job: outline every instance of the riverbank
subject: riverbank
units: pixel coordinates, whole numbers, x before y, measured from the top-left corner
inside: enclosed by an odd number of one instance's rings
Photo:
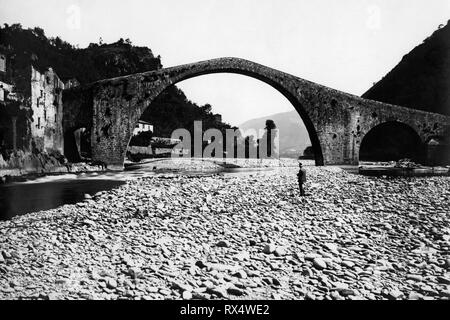
[[[381,179],[350,174],[337,167],[307,167],[306,198],[298,198],[296,175],[297,167],[281,167],[271,170],[234,175],[216,174],[205,176],[192,176],[167,173],[129,180],[123,185],[108,192],[100,192],[82,202],[17,217],[0,223],[0,299],[307,299],[448,299],[450,295],[450,230],[448,208],[450,204],[450,178],[444,177],[401,179]]]
[[[141,162],[126,162],[124,167],[138,167],[142,165],[152,165],[155,170],[162,170],[169,169],[173,170],[198,171],[204,170],[205,171],[213,171],[225,168],[267,168],[290,167],[298,167],[298,160],[290,158],[270,159],[238,159],[216,158],[155,158],[153,159],[142,160]],[[314,165],[314,160],[302,160],[303,165]]]
[[[198,159],[196,158],[155,158],[136,162],[125,161],[125,170],[136,170],[144,166],[149,167],[151,164],[155,173],[174,172],[183,172],[187,173],[202,172],[219,172],[225,169],[240,168],[264,168],[281,167],[298,166],[297,160],[288,158],[276,159],[227,159],[207,158]],[[95,165],[83,162],[78,163],[56,164],[51,166],[41,167],[40,169],[32,168],[26,168],[22,169],[16,168],[0,168],[0,184],[7,183],[31,180],[39,177],[66,174],[69,173],[108,172],[107,167],[100,165]],[[313,164],[313,160],[305,160],[305,164]]]
[[[358,169],[358,173],[363,175],[380,177],[384,176],[395,177],[418,177],[441,176],[450,176],[450,166],[426,166],[413,162],[408,159],[402,159],[404,160],[385,162],[361,162]]]
[[[72,173],[95,172],[106,172],[104,166],[100,165],[94,165],[86,163],[68,163],[64,165],[59,165],[37,171],[32,171],[25,169],[0,169],[0,184],[5,183],[17,182],[22,181],[32,180],[40,177]]]

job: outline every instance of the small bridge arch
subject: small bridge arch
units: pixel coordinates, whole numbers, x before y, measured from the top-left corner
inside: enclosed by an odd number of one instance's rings
[[[406,158],[410,159],[416,162],[423,163],[425,159],[426,152],[424,151],[425,143],[419,135],[416,129],[405,123],[398,121],[385,121],[371,128],[362,138],[360,150],[360,160],[365,161],[395,161]]]

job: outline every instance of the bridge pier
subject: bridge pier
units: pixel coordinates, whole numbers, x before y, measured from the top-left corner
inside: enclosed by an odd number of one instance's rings
[[[105,141],[102,143],[98,143],[92,142],[91,148],[92,152],[92,159],[94,162],[103,163],[108,170],[115,171],[122,171],[124,168],[124,160],[125,154],[122,149],[115,148],[114,141]]]
[[[358,165],[359,161],[359,156],[360,140],[351,133],[346,133],[350,130],[344,126],[325,132],[318,132],[318,137],[322,151],[324,165]]]

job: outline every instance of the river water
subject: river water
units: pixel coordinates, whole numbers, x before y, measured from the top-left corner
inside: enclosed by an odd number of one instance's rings
[[[83,200],[86,193],[91,194],[101,191],[112,189],[126,182],[120,179],[113,179],[103,176],[98,177],[95,175],[74,175],[49,176],[28,181],[0,185],[0,220],[7,220],[14,216],[37,211],[51,209],[66,204],[72,204]]]

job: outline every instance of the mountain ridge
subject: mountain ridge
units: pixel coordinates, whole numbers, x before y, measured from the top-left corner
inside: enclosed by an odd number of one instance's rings
[[[364,98],[397,105],[420,110],[448,115],[450,115],[450,19],[445,26],[440,27],[421,43],[403,57],[399,63],[379,81],[366,91],[361,97]]]

